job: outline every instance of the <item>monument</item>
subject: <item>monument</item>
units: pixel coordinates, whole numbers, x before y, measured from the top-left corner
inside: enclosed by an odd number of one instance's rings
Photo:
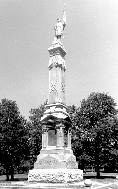
[[[48,49],[50,57],[49,62],[49,89],[48,104],[46,105],[44,114],[41,119],[42,125],[42,148],[39,155],[38,154],[37,160],[34,164],[34,169],[30,170],[28,176],[28,181],[45,182],[59,183],[81,181],[83,178],[83,170],[78,169],[78,165],[76,161],[76,157],[73,154],[71,147],[71,120],[69,115],[67,112],[67,107],[65,103],[65,75],[66,67],[65,60],[66,50],[62,44],[61,40],[66,23],[66,15],[64,10],[63,14],[62,19],[57,18],[57,23],[54,28],[55,32],[55,36],[53,41],[51,45]]]

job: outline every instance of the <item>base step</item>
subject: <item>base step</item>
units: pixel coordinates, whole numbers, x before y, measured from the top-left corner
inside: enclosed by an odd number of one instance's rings
[[[79,169],[32,169],[34,170],[30,170],[28,176],[28,181],[30,182],[34,182],[51,183],[61,183],[74,182],[78,182],[83,180],[83,171]]]

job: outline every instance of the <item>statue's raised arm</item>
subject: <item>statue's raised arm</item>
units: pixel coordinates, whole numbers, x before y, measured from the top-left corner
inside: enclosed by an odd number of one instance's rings
[[[63,15],[62,19],[58,18],[57,17],[57,22],[55,28],[54,26],[55,32],[55,36],[57,39],[61,39],[61,37],[63,34],[64,29],[66,25],[66,15],[65,11],[63,11]]]

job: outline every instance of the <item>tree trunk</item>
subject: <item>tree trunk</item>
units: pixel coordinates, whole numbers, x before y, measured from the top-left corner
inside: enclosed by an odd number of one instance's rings
[[[11,177],[11,181],[14,181],[14,169],[15,168],[11,167],[10,172]]]
[[[100,176],[100,149],[101,151],[100,146],[100,139],[101,141],[99,133],[97,133],[96,141],[95,144],[96,142],[95,147],[95,159],[96,173],[96,178],[98,178],[99,180]]]
[[[96,169],[96,178],[99,179],[100,177],[100,173],[99,164]]]
[[[9,172],[7,167],[6,170],[6,180],[9,181]]]
[[[9,174],[6,174],[6,181],[9,181]]]
[[[11,176],[11,181],[14,181],[14,173],[12,173]]]

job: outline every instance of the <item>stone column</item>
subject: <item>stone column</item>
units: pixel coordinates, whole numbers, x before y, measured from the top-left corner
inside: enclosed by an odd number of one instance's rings
[[[46,141],[45,142],[47,148],[48,146],[48,129],[46,129]]]
[[[62,123],[60,123],[56,125],[57,129],[57,147],[59,148],[63,148],[64,146],[64,129],[63,131],[64,127]]]
[[[61,129],[58,128],[56,129],[57,133],[57,147],[60,147],[60,143],[59,130]]]
[[[47,146],[48,140],[47,136],[48,137],[46,125],[44,126],[43,126],[42,139],[42,149],[46,148]]]
[[[68,130],[68,144],[67,148],[71,149],[71,132],[72,131]]]

